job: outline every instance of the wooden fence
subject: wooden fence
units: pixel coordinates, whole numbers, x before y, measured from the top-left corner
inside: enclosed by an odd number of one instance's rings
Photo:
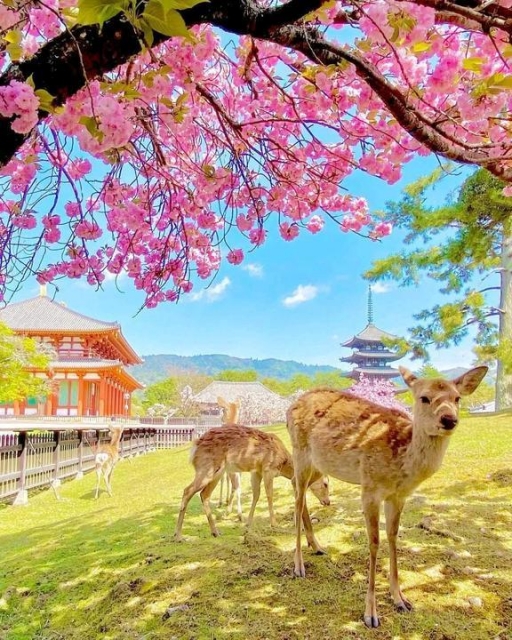
[[[108,429],[91,429],[89,425],[82,428],[74,428],[31,431],[18,428],[14,431],[0,434],[0,501],[11,501],[15,504],[26,504],[28,500],[28,491],[40,487],[53,487],[54,491],[65,478],[79,478],[88,471],[94,469],[94,456],[97,445],[109,441]],[[208,430],[208,425],[185,425],[180,426],[124,428],[120,445],[120,457],[129,457],[165,448],[172,448],[186,443]]]

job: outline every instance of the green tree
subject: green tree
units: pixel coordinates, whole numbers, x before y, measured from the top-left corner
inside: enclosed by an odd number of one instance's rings
[[[333,372],[320,372],[311,377],[304,374],[297,374],[286,380],[280,380],[272,378],[266,378],[262,379],[262,383],[271,390],[283,396],[287,396],[300,391],[306,391],[313,388],[327,386],[337,388],[345,388],[350,387],[353,381],[345,376],[340,372],[335,371]]]
[[[432,208],[427,205],[430,189],[441,177],[444,170],[440,169],[431,175],[416,182],[408,187],[401,201],[388,204],[384,217],[397,227],[406,230],[405,245],[412,245],[410,249],[375,262],[365,275],[369,280],[393,279],[404,285],[418,285],[424,275],[440,284],[440,292],[449,295],[449,301],[424,310],[415,316],[418,324],[410,328],[408,338],[401,341],[401,345],[417,357],[427,358],[430,346],[440,348],[459,343],[473,327],[475,332],[476,354],[480,361],[491,361],[497,358],[496,405],[499,410],[512,406],[512,293],[511,285],[512,247],[511,223],[512,202],[501,193],[505,184],[483,169],[477,171],[464,181],[455,201]]]
[[[237,382],[250,382],[257,381],[258,375],[255,370],[234,370],[225,370],[218,373],[215,377],[218,381]]]
[[[320,372],[315,374],[312,381],[312,386],[317,387],[326,386],[341,389],[348,388],[353,384],[353,380],[340,372],[335,371],[333,372]]]
[[[145,389],[142,405],[145,411],[153,407],[159,406],[162,407],[162,411],[166,411],[170,408],[179,406],[180,400],[179,393],[175,378],[168,378],[164,380],[149,386]]]
[[[273,392],[285,397],[285,396],[289,395],[289,384],[288,380],[283,380],[275,378],[267,377],[261,380],[262,384]]]
[[[0,322],[0,403],[7,403],[27,397],[35,397],[45,395],[48,389],[48,382],[31,374],[30,369],[46,370],[49,366],[51,354],[38,342],[33,339],[17,335],[4,324]]]

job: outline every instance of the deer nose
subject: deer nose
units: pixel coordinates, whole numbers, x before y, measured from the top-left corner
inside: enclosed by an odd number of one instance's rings
[[[443,415],[440,419],[441,424],[444,429],[449,431],[454,429],[457,424],[458,424],[458,420],[455,416],[447,415]]]

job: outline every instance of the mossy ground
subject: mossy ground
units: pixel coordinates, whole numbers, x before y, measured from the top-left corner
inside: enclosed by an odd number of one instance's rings
[[[512,417],[465,418],[455,434],[441,471],[419,488],[406,507],[402,521],[399,564],[404,592],[416,607],[410,615],[395,613],[387,589],[387,550],[384,533],[379,565],[377,595],[382,627],[367,631],[362,622],[368,553],[357,487],[332,481],[332,506],[323,508],[310,496],[309,505],[319,519],[315,532],[329,555],[315,556],[305,549],[307,578],[300,580],[292,577],[294,539],[292,490],[288,481],[278,478],[275,491],[278,528],[270,530],[263,491],[252,532],[247,533],[234,514],[226,517],[216,510],[222,536],[212,539],[198,496],[191,501],[184,525],[185,543],[175,543],[172,538],[183,487],[192,479],[187,447],[153,453],[119,464],[113,477],[114,497],[102,493],[97,501],[93,500],[94,475],[63,484],[59,502],[50,490],[31,497],[28,507],[0,507],[0,640],[151,640],[155,639],[178,640],[337,640],[357,638],[424,640],[512,639]],[[249,505],[249,477],[244,478],[245,513]],[[271,429],[287,440],[286,428],[281,426]]]

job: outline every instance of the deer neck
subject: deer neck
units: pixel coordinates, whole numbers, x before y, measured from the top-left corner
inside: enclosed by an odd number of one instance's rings
[[[412,489],[435,473],[441,465],[450,440],[450,436],[430,436],[413,422],[412,437],[404,457],[403,469],[404,475],[404,481],[406,485],[411,485]]]
[[[280,472],[282,476],[286,478],[291,480],[294,474],[294,470],[293,463],[291,459],[289,459],[284,463],[280,469]]]

